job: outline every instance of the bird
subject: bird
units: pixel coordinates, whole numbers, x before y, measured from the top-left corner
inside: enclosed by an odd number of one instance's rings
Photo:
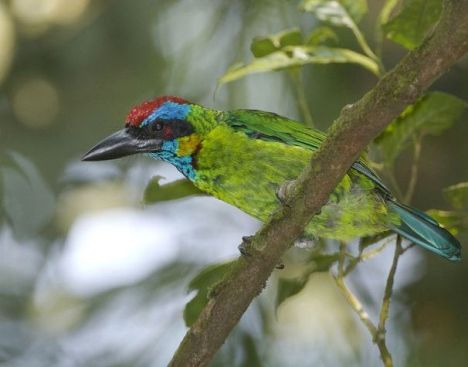
[[[143,102],[132,108],[126,117],[124,128],[112,134],[97,144],[81,158],[85,161],[97,161],[114,159],[139,153],[172,164],[201,191],[234,206],[264,222],[280,206],[279,191],[283,184],[297,178],[326,137],[325,133],[288,118],[266,111],[242,109],[229,111],[221,111],[206,107],[175,96],[161,96]],[[412,242],[453,262],[461,259],[461,246],[457,239],[434,219],[422,211],[398,202],[384,183],[370,167],[365,157],[361,156],[357,159],[331,194],[327,202],[304,229],[304,236],[310,238],[324,238],[347,241],[360,237],[371,236],[390,230]]]

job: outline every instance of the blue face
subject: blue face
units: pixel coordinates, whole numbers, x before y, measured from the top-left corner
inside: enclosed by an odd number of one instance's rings
[[[175,134],[173,139],[164,140],[161,150],[157,152],[148,153],[145,154],[155,159],[161,159],[173,165],[183,174],[188,178],[192,180],[195,179],[195,172],[192,163],[192,156],[178,156],[177,153],[179,146],[178,138],[188,134]],[[185,104],[180,104],[168,101],[152,112],[144,119],[140,125],[142,127],[152,124],[162,123],[167,125],[168,127],[172,127],[171,131],[175,131],[177,123],[185,120],[190,110],[190,106]]]
[[[163,104],[152,112],[141,122],[140,127],[145,126],[159,119],[168,121],[173,120],[185,120],[190,110],[190,106],[186,104],[180,104],[168,101]]]

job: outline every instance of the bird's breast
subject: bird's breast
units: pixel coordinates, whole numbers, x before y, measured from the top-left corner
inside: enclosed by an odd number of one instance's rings
[[[283,182],[296,178],[310,158],[311,153],[301,148],[289,146],[276,142],[271,142],[250,138],[241,132],[234,132],[228,128],[216,128],[203,141],[200,149],[195,158],[197,164],[195,185],[202,190],[264,221],[278,204],[275,193]]]

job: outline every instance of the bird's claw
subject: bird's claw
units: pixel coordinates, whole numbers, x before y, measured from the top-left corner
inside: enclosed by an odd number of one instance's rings
[[[253,255],[248,251],[247,246],[251,244],[253,237],[254,236],[246,236],[242,237],[242,239],[243,242],[238,246],[239,251],[243,257],[250,257]],[[283,264],[282,262],[275,266],[276,269],[281,270],[285,268],[284,262]]]
[[[248,257],[252,256],[250,252],[248,251],[247,246],[252,242],[253,236],[243,236],[242,238],[242,242],[238,247],[239,251],[243,257]]]
[[[278,270],[281,270],[285,268],[285,264],[281,262],[280,264],[279,262],[278,266],[277,264],[275,268]]]
[[[307,248],[313,248],[316,243],[318,239],[318,237],[311,237],[310,235],[307,237],[301,237],[295,240],[294,242],[294,246],[300,248],[304,249]]]
[[[281,203],[283,205],[288,205],[288,198],[290,194],[291,190],[295,183],[295,180],[287,180],[289,181],[285,181],[276,191],[275,194],[277,198]]]
[[[243,257],[250,257],[253,255],[248,251],[247,246],[250,245],[254,236],[245,236],[243,237],[242,238],[242,242],[238,247],[239,251]],[[275,266],[276,269],[281,270],[285,268],[284,262],[283,264],[282,262]]]

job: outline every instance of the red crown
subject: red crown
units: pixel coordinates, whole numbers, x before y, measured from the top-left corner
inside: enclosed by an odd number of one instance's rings
[[[161,106],[163,104],[168,101],[180,104],[185,104],[189,102],[179,97],[173,96],[163,96],[161,97],[157,97],[152,100],[142,102],[142,103],[132,108],[128,114],[125,121],[127,125],[139,126],[144,119],[149,116],[150,113]]]

